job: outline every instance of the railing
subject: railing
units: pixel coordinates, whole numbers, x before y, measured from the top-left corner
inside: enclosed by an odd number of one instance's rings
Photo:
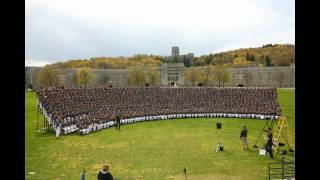
[[[285,179],[290,179],[293,177],[295,177],[295,161],[292,160],[282,156],[281,161],[282,162],[276,163],[270,163],[268,164],[269,176],[269,180],[271,180],[271,177]]]

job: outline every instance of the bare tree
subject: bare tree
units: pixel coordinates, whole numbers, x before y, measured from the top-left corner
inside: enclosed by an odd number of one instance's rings
[[[198,68],[192,67],[190,68],[188,68],[184,71],[185,79],[191,82],[193,87],[194,86],[195,86],[196,81],[201,81],[202,79],[201,80],[202,76],[201,78],[202,73]]]
[[[205,86],[207,86],[211,79],[211,77],[213,73],[213,66],[209,64],[210,65],[207,65],[204,69],[204,73],[203,73],[204,75],[203,82]]]

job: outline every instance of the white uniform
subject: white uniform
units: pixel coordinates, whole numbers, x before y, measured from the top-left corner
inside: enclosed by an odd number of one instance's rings
[[[59,137],[60,135],[60,127],[59,125],[56,129],[56,137]]]

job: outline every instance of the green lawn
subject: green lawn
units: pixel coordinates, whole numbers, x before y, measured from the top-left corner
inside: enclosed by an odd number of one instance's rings
[[[270,160],[268,156],[258,156],[258,149],[251,148],[265,124],[266,120],[244,119],[209,118],[201,118],[153,121],[121,126],[121,132],[116,131],[115,128],[103,129],[85,136],[69,135],[56,139],[54,134],[36,134],[37,120],[35,92],[25,92],[25,99],[25,167],[26,179],[52,179],[79,180],[81,171],[86,168],[86,179],[96,179],[97,173],[103,164],[109,164],[114,177],[121,179],[184,179],[182,168],[187,167],[188,179],[267,179],[268,174],[267,163],[279,161],[281,155],[276,155],[274,160]],[[289,135],[291,144],[294,148],[295,107],[294,90],[279,89],[278,94],[283,114],[289,118]],[[239,137],[241,127],[245,124],[249,130],[248,135],[248,142],[251,149],[247,152],[243,151]],[[216,122],[222,122],[221,139],[226,151],[216,153],[217,137]],[[263,138],[256,144],[261,147],[263,143]],[[294,159],[294,153],[287,156]],[[36,172],[30,176],[28,172]],[[42,126],[42,118],[39,125]]]

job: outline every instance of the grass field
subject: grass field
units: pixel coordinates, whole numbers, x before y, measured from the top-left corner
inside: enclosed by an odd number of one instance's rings
[[[184,179],[183,168],[187,168],[188,180],[195,179],[235,179],[240,180],[267,179],[268,175],[267,163],[279,161],[281,155],[276,155],[274,160],[270,160],[268,156],[258,156],[258,149],[251,148],[266,122],[265,120],[245,119],[205,118],[197,118],[155,121],[138,123],[121,126],[121,132],[116,131],[115,128],[104,129],[85,136],[80,136],[76,134],[64,136],[58,139],[52,134],[36,134],[37,120],[35,92],[25,92],[25,167],[26,179],[52,179],[79,180],[81,171],[86,168],[86,179],[96,179],[97,174],[103,164],[109,164],[114,177],[127,180],[140,179]],[[278,89],[278,95],[283,114],[287,116],[290,124],[288,133],[291,144],[294,148],[295,107],[294,90]],[[241,127],[245,124],[249,130],[248,135],[249,151],[243,151],[239,137]],[[226,151],[216,153],[217,138],[216,122],[222,122],[221,139]],[[263,144],[263,138],[257,144],[260,148]],[[289,154],[288,157],[294,159],[294,154]],[[42,117],[38,124],[42,127]],[[30,176],[29,172],[36,172]]]

